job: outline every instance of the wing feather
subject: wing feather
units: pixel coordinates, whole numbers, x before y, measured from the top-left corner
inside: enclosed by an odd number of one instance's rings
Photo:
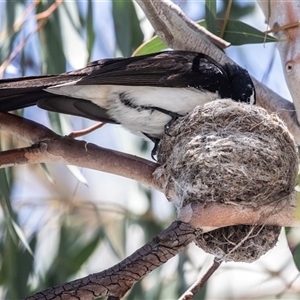
[[[86,68],[79,71],[79,72],[87,74],[75,84],[82,85],[121,85],[144,86],[171,87],[193,87],[201,89],[205,89],[214,92],[219,88],[222,83],[229,85],[228,74],[222,66],[212,59],[204,54],[184,51],[168,51],[157,54],[152,54],[141,57],[134,57],[123,59],[114,59],[103,61],[93,63]],[[79,74],[72,72],[72,75]]]

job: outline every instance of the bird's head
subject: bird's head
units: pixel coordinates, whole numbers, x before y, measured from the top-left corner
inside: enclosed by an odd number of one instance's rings
[[[237,101],[251,104],[255,104],[256,100],[255,88],[248,71],[235,64],[226,64],[226,68],[229,75],[231,88],[231,95],[232,99]]]

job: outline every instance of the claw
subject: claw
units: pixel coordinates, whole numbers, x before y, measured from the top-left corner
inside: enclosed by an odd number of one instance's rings
[[[157,161],[157,159],[155,157],[157,154],[158,145],[160,140],[161,139],[155,138],[146,133],[142,133],[155,144],[154,145],[154,146],[151,152],[151,156],[153,160]]]
[[[180,117],[182,117],[182,115],[166,110],[162,108],[156,107],[151,107],[151,109],[153,109],[165,114],[171,117],[171,119],[164,127],[164,133],[169,136],[171,136],[169,133],[170,128],[175,121]],[[153,137],[148,134],[143,132],[144,135],[151,140],[154,144],[154,146],[151,152],[151,156],[153,160],[157,161],[157,159],[155,157],[157,153],[158,146],[160,139],[156,138]],[[150,110],[150,107],[149,108]]]
[[[162,108],[157,107],[153,107],[151,108],[159,111],[165,114],[166,114],[171,117],[171,120],[165,125],[164,130],[165,134],[167,134],[168,136],[172,136],[169,133],[170,128],[173,123],[180,117],[182,117],[183,116],[179,114],[171,111],[166,110]]]

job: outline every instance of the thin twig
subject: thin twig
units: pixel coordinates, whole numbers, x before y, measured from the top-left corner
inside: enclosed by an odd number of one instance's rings
[[[216,270],[220,267],[221,263],[221,261],[219,261],[215,258],[212,265],[208,270],[203,277],[198,279],[179,299],[180,300],[189,300],[193,299],[193,296],[201,290],[204,286],[208,280]]]
[[[103,122],[98,122],[96,124],[84,129],[71,132],[68,136],[72,138],[77,138],[88,134],[100,128],[106,124]]]
[[[232,0],[229,0],[228,3],[225,14],[224,20],[220,34],[220,37],[223,38],[224,36],[227,25],[229,18],[230,13],[232,5]]]
[[[285,30],[293,28],[298,27],[300,26],[300,21],[295,21],[297,22],[294,22],[284,25],[277,27],[275,27],[265,31],[266,34],[271,33],[275,33],[281,31],[285,31]]]

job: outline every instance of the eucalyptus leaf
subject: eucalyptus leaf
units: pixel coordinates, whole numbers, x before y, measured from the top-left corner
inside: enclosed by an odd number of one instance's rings
[[[224,39],[225,40],[236,46],[245,44],[262,43],[277,42],[277,39],[271,36],[272,35],[267,35],[259,30],[243,22],[239,21],[232,20],[228,20],[226,29]],[[148,54],[166,50],[168,47],[159,37],[155,36],[149,40],[138,47],[133,54],[133,56],[136,56]],[[222,28],[223,20],[216,20],[217,28],[217,34],[219,34]],[[207,28],[207,24],[206,20],[201,20],[196,23],[206,28]]]
[[[33,252],[28,242],[27,241],[27,240],[23,231],[17,223],[13,220],[10,221],[12,221],[12,225],[15,231],[18,236],[18,237],[29,253],[33,256]]]
[[[41,73],[46,74],[56,74],[65,72],[66,68],[66,59],[64,51],[64,47],[62,35],[62,26],[57,10],[55,10],[48,19],[45,25],[39,30],[40,40],[42,41],[40,44],[41,57],[42,63],[41,61],[42,68]],[[37,7],[38,9],[37,13],[43,12],[50,7],[51,3],[49,2],[40,2]]]
[[[141,45],[134,51],[133,56],[145,55],[146,54],[155,53],[166,49],[169,47],[157,36],[155,36],[146,42]]]
[[[298,243],[295,247],[292,252],[293,256],[293,259],[298,270],[299,272],[300,270],[300,243]]]
[[[217,5],[216,0],[205,0],[206,11],[207,13],[207,9],[208,9],[210,13],[211,13],[214,18],[216,18],[217,10]]]
[[[212,33],[216,35],[217,35],[216,18],[216,1],[214,0],[206,0],[205,3],[205,16],[207,27],[208,30]]]
[[[56,255],[52,263],[50,268],[46,273],[44,277],[44,286],[53,286],[68,280],[78,272],[81,267],[90,257],[103,237],[102,229],[96,230],[92,235],[88,235],[85,227],[74,225],[72,219],[71,222],[63,222],[60,231],[59,245],[58,246]]]
[[[55,179],[52,176],[47,166],[48,165],[44,163],[40,163],[40,165],[46,176],[46,177],[50,183],[54,184],[55,183]]]
[[[232,1],[231,6],[230,12],[229,19],[234,20],[240,19],[245,16],[249,15],[255,12],[256,4],[255,6],[255,1]],[[223,5],[220,10],[218,10],[216,19],[224,19],[227,8],[227,7],[229,0],[225,0]]]
[[[54,112],[49,111],[47,112],[51,125],[52,129],[57,133],[61,135],[63,135],[63,131],[61,121],[60,116],[59,114]]]
[[[30,289],[28,285],[29,279],[33,269],[34,260],[32,255],[23,247],[18,244],[16,244],[14,239],[11,234],[6,231],[1,231],[1,241],[0,245],[1,257],[0,280],[0,284],[6,288],[6,294],[4,299],[18,299],[22,298],[30,293]],[[36,236],[37,235],[33,234],[30,243],[29,248],[35,250],[36,240]]]
[[[225,32],[223,39],[227,41],[236,46],[246,44],[262,43],[273,42],[277,42],[277,39],[269,35],[267,35],[263,32],[241,21],[235,20],[228,20]],[[222,28],[223,20],[217,20],[218,34]]]
[[[24,7],[25,0],[20,1],[6,1],[6,7],[5,14],[3,14],[3,19],[1,20],[0,29],[1,27],[0,34],[0,66],[9,56],[13,50],[13,46],[17,39],[20,28],[17,31],[13,30],[13,26],[20,16]]]
[[[86,41],[88,53],[88,61],[90,61],[92,53],[92,51],[95,41],[95,33],[93,25],[94,21],[93,16],[93,5],[92,0],[88,0],[88,8],[86,20]]]
[[[11,190],[7,176],[7,173],[5,169],[0,169],[0,202],[2,209],[3,210],[7,228],[12,238],[17,245],[19,240],[22,244],[28,251],[32,256],[34,254],[33,253],[22,230],[15,220],[17,219],[11,205],[11,201],[10,196]]]
[[[139,24],[139,19],[138,19],[134,5],[131,1],[126,1],[112,0],[113,8],[113,14],[115,27],[115,31],[117,43],[118,47],[124,56],[130,56],[134,50],[142,43],[143,39],[143,34]]]

